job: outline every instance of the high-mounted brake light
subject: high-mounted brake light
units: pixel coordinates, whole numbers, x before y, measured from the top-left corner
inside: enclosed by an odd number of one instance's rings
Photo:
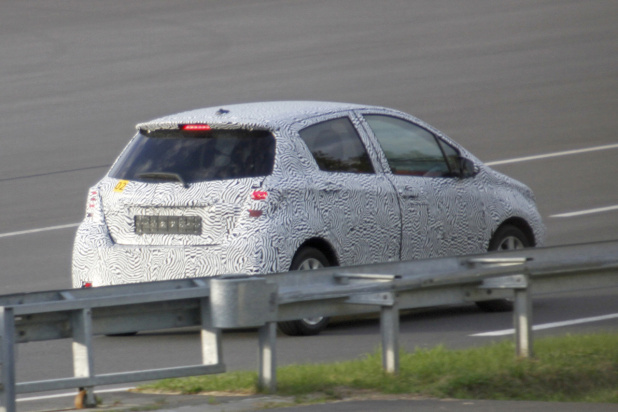
[[[211,127],[207,124],[186,124],[181,126],[181,130],[186,131],[210,131]]]
[[[268,192],[264,191],[254,191],[253,193],[252,191],[251,198],[253,200],[264,200],[267,198],[268,194]]]

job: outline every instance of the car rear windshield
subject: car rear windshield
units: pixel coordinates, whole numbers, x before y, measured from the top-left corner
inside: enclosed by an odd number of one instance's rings
[[[217,130],[213,129],[205,132],[170,130],[141,131],[125,150],[110,172],[110,177],[126,180],[149,181],[160,181],[177,180],[184,183],[190,183],[228,179],[235,179],[265,176],[272,173],[275,151],[275,140],[270,132],[261,130],[227,129]]]

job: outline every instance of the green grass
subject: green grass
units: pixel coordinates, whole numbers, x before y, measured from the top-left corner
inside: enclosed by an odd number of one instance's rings
[[[472,349],[450,350],[441,346],[431,349],[419,349],[412,353],[402,352],[400,356],[400,373],[394,377],[382,372],[381,357],[378,352],[356,360],[329,364],[310,364],[286,366],[277,370],[278,394],[294,396],[301,401],[308,398],[339,399],[349,392],[368,391],[374,393],[410,395],[439,398],[521,400],[618,403],[618,334],[581,335],[539,339],[534,344],[536,357],[532,359],[516,359],[514,343],[506,341]],[[188,394],[216,392],[257,393],[257,374],[252,372],[233,372],[224,374],[164,380],[139,388],[143,390],[173,391]]]

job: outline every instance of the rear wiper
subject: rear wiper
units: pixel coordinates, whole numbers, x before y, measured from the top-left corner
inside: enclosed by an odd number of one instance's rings
[[[148,172],[142,173],[137,175],[138,178],[158,180],[162,180],[175,181],[179,182],[183,187],[188,188],[189,186],[187,182],[183,179],[181,175],[177,173],[165,172]]]

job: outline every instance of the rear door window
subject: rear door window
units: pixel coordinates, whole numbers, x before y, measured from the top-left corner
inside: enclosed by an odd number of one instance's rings
[[[299,132],[300,136],[311,152],[320,170],[331,172],[374,173],[374,169],[369,156],[355,128],[348,117],[325,121],[308,127]]]
[[[219,130],[214,129],[207,131],[159,130],[151,131],[142,131],[134,138],[110,172],[110,177],[126,180],[149,181],[162,181],[175,180],[174,176],[183,182],[191,183],[216,180],[248,178],[270,175],[273,169],[275,153],[275,139],[270,132],[261,130],[253,131],[241,129]]]

